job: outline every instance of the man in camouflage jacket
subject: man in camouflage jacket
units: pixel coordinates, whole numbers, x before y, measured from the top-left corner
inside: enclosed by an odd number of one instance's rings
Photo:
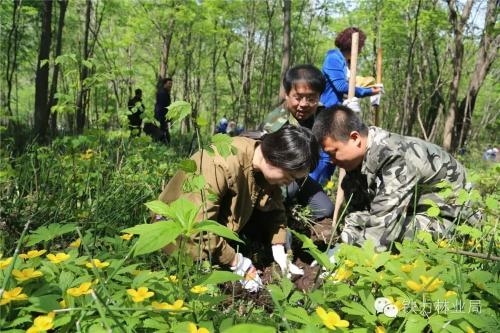
[[[388,249],[392,242],[414,237],[417,230],[427,230],[437,237],[446,237],[458,218],[468,219],[469,212],[453,202],[454,198],[444,199],[438,195],[442,184],[447,183],[455,194],[466,187],[465,168],[449,154],[440,147],[417,138],[398,135],[376,127],[367,127],[349,108],[342,106],[335,106],[319,115],[312,130],[335,165],[346,169],[346,176],[342,184],[349,207],[341,237],[345,243],[362,245],[366,240],[372,240],[377,250],[382,251]],[[433,206],[438,207],[438,214],[429,214],[428,209]]]

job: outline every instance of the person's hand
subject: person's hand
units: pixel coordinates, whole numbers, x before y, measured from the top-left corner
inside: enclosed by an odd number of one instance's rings
[[[356,113],[361,113],[361,108],[359,104],[359,99],[355,97],[353,97],[353,98],[345,100],[343,103],[344,106],[346,106]]]
[[[280,267],[282,273],[287,275],[288,278],[290,278],[292,274],[295,275],[304,275],[304,271],[292,263],[290,261],[285,251],[284,245],[280,244],[275,244],[277,245],[272,245],[272,249],[273,257],[276,262]]]
[[[381,94],[385,94],[384,85],[382,83],[378,83],[371,87],[372,91],[372,95]]]
[[[235,258],[234,265],[229,268],[236,274],[244,277],[240,282],[244,288],[250,292],[255,292],[259,291],[262,286],[262,282],[259,276],[257,271],[253,265],[251,260],[245,257],[241,254],[237,253]]]
[[[372,87],[372,96],[370,96],[370,101],[372,106],[378,106],[380,105],[381,95],[385,93],[384,90],[383,84],[376,84],[376,85]]]

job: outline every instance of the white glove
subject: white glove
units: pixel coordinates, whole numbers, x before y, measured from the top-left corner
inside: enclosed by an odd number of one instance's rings
[[[381,84],[377,84],[373,86],[381,89],[381,91],[377,94],[370,96],[370,101],[372,106],[378,106],[380,105],[381,95],[385,93],[383,84],[379,83]]]
[[[343,103],[344,106],[346,106],[356,113],[361,113],[361,108],[359,104],[359,99],[355,97],[354,97],[351,99],[345,100]]]
[[[248,258],[244,257],[241,253],[237,253],[237,262],[235,266],[231,266],[230,269],[235,273],[245,278],[239,281],[245,289],[251,292],[257,292],[262,286],[262,282],[257,272],[253,273],[248,273],[248,271],[254,268],[252,261]]]
[[[273,257],[276,262],[280,267],[283,274],[287,273],[286,274],[289,279],[292,274],[297,275],[304,275],[304,271],[292,263],[291,263],[285,251],[284,245],[279,244],[275,244],[277,245],[272,245],[272,249]]]

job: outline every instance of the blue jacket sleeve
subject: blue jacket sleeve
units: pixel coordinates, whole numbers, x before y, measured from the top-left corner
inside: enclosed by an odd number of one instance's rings
[[[331,177],[335,170],[335,166],[330,160],[328,154],[321,150],[320,153],[320,159],[318,164],[316,168],[308,175],[313,179],[322,185],[325,185],[326,183]]]
[[[370,88],[360,87],[356,87],[355,90],[355,96],[359,98],[369,96],[373,95],[372,94],[372,89]]]

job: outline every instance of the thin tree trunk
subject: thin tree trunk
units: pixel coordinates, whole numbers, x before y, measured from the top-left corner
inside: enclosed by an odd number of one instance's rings
[[[172,17],[169,22],[166,31],[162,36],[163,40],[162,49],[161,61],[160,66],[160,79],[167,77],[168,73],[168,63],[170,51],[170,47],[173,36],[175,22],[174,17]]]
[[[89,71],[88,67],[82,64],[80,74],[80,88],[77,99],[76,106],[76,130],[78,134],[84,133],[83,132],[86,117],[85,115],[88,93],[88,88],[83,86],[84,81],[89,75]],[[90,25],[92,9],[92,0],[86,0],[86,15],[84,37],[84,43],[83,48],[82,61],[87,61],[90,55],[89,44]]]
[[[6,71],[7,93],[5,100],[8,115],[12,117],[13,113],[11,107],[11,99],[13,82],[13,78],[14,74],[17,69],[17,60],[19,32],[19,26],[21,11],[21,0],[14,0],[12,19],[12,26],[9,32],[7,40],[7,58]]]
[[[59,15],[57,32],[56,41],[56,45],[54,59],[61,55],[62,47],[62,36],[66,11],[68,3],[68,0],[58,0],[59,6]],[[53,106],[57,104],[57,100],[55,97],[57,90],[58,80],[60,68],[60,64],[56,63],[54,66],[50,91],[49,96],[49,105],[48,103],[49,113]],[[57,135],[58,130],[57,127],[57,112],[55,111],[51,113],[51,130],[53,136]]]
[[[449,94],[449,109],[445,123],[443,142],[443,146],[448,152],[453,150],[452,142],[454,134],[454,126],[457,113],[458,99],[458,93],[462,71],[463,57],[464,52],[463,37],[464,27],[470,15],[471,9],[472,11],[473,0],[468,0],[461,14],[457,12],[457,5],[455,0],[447,0],[449,11],[449,19],[452,24],[454,38],[452,52],[452,57],[453,77],[450,85]]]
[[[291,47],[291,0],[283,0],[283,25],[284,23],[283,32],[283,54],[281,68],[280,82],[282,82],[284,76],[286,72],[290,67]],[[285,93],[284,89],[280,83],[280,93],[278,97],[278,104],[285,97]]]
[[[39,142],[45,142],[47,138],[46,137],[49,118],[48,99],[49,63],[51,40],[51,36],[52,0],[48,0],[43,2],[40,44],[35,82],[35,100],[34,125],[35,133]]]
[[[477,58],[475,68],[471,76],[467,92],[465,96],[460,103],[455,121],[455,127],[457,135],[453,138],[452,147],[453,151],[464,145],[468,137],[472,119],[472,115],[475,107],[476,100],[482,85],[496,57],[500,43],[500,35],[495,34],[495,25],[497,21],[497,0],[489,0],[485,17],[485,23]]]

